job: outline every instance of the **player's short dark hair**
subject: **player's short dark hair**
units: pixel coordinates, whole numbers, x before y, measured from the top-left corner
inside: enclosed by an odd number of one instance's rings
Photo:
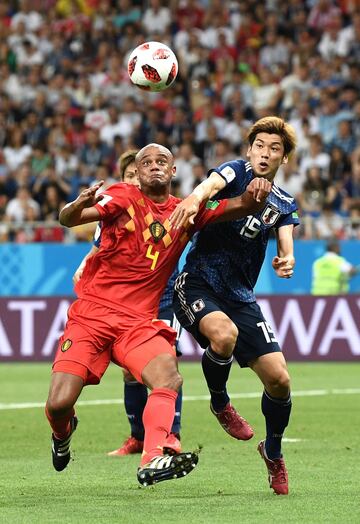
[[[296,136],[294,128],[279,117],[273,116],[267,116],[256,121],[250,129],[247,138],[251,147],[257,136],[260,133],[276,134],[280,136],[284,146],[284,156],[288,156],[292,153],[296,146]]]
[[[131,163],[135,162],[135,158],[137,153],[138,153],[138,150],[129,150],[125,152],[119,157],[117,164],[118,164],[118,168],[119,174],[122,180],[124,178],[124,174],[126,169]]]

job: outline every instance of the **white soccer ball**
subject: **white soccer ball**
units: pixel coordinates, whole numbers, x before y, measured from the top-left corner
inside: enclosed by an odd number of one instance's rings
[[[128,62],[128,73],[131,80],[136,86],[142,89],[153,91],[160,91],[168,88],[174,81],[178,72],[178,64],[176,56],[168,46],[159,42],[152,41],[143,43],[134,49],[130,55]]]

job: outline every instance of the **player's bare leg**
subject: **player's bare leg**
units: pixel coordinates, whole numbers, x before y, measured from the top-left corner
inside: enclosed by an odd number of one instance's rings
[[[283,457],[281,451],[281,442],[285,428],[287,427],[291,410],[290,379],[283,353],[278,352],[263,355],[249,365],[256,373],[264,385],[264,391],[262,399],[262,409],[266,422],[266,440],[261,441],[258,446],[258,450],[267,467],[268,473],[269,484],[276,494],[288,494],[288,475]]]
[[[52,454],[53,466],[57,471],[61,471],[66,468],[70,460],[70,445],[72,434],[75,431],[78,421],[75,415],[74,406],[82,390],[84,383],[81,377],[67,373],[55,372],[52,375],[47,403],[46,404],[45,412],[53,431],[52,436]]]
[[[181,453],[175,455],[163,453],[167,438],[170,433],[175,411],[175,401],[177,397],[177,393],[182,384],[182,378],[177,369],[177,360],[175,356],[166,353],[155,356],[145,367],[142,372],[142,380],[151,390],[143,415],[143,421],[145,429],[144,450],[137,476],[140,483],[145,486],[166,480],[181,478],[191,472],[198,462],[198,456],[195,452]]]
[[[238,334],[238,330],[236,326],[226,314],[220,311],[210,312],[200,320],[199,327],[202,334],[210,341],[210,345],[205,351],[202,358],[202,366],[211,397],[210,408],[224,430],[234,438],[241,440],[246,440],[251,439],[254,433],[251,427],[245,419],[239,415],[231,403],[227,392],[226,385],[228,379],[233,358],[232,354],[235,346]]]

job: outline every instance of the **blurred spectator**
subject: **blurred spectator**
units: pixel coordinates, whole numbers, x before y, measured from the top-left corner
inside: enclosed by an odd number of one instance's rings
[[[337,238],[339,239],[344,237],[344,223],[340,216],[334,211],[332,205],[329,203],[325,203],[322,208],[322,214],[318,217],[314,223],[315,234],[316,238],[330,239],[331,238]]]
[[[345,119],[338,122],[338,130],[337,135],[332,142],[329,147],[337,147],[341,149],[345,153],[349,156],[353,152],[357,144],[356,139],[352,131],[352,124],[350,120]]]
[[[280,80],[280,88],[282,99],[281,103],[282,109],[288,112],[294,107],[293,102],[293,94],[295,90],[300,92],[301,102],[304,103],[308,99],[313,87],[313,85],[308,65],[304,63],[295,64],[293,71]],[[296,109],[299,106],[295,106]]]
[[[277,108],[280,97],[280,90],[273,73],[270,68],[263,66],[259,68],[259,85],[253,88],[253,103],[257,118],[261,118],[277,112]]]
[[[270,30],[268,29],[265,34],[265,45],[263,45],[259,53],[259,61],[261,66],[266,67],[273,67],[274,64],[279,64],[279,63],[287,65],[289,61],[290,57],[290,50],[288,45],[284,41],[284,36],[279,36],[275,30]]]
[[[308,21],[309,27],[317,31],[319,34],[323,32],[334,17],[340,15],[340,8],[333,4],[332,0],[318,0],[313,6],[309,14]]]
[[[190,144],[182,144],[175,158],[176,170],[176,182],[179,187],[180,195],[183,197],[187,195],[192,191],[193,187],[193,166],[200,163],[200,159],[195,155],[193,150]]]
[[[70,145],[65,142],[62,146],[57,149],[55,157],[55,170],[57,174],[61,177],[66,175],[70,177],[74,175],[78,169],[79,165],[78,157],[74,154],[72,152]]]
[[[19,0],[19,10],[11,19],[11,27],[16,28],[19,24],[23,23],[27,31],[32,32],[36,32],[41,26],[43,22],[42,17],[40,13],[31,9],[31,4],[30,0]]]
[[[330,151],[330,162],[328,171],[329,175],[329,181],[333,182],[345,179],[350,172],[350,162],[348,156],[345,151],[338,146],[334,145]]]
[[[30,110],[27,115],[24,124],[24,141],[33,148],[42,143],[45,149],[45,141],[47,137],[47,131],[43,124],[43,120],[40,120],[39,116],[36,111]]]
[[[312,167],[315,166],[321,170],[321,174],[322,178],[327,179],[328,177],[328,172],[330,161],[330,157],[328,153],[324,152],[321,137],[316,134],[310,137],[308,154],[303,157],[300,163],[299,170],[302,176]]]
[[[32,152],[32,147],[28,144],[25,143],[25,139],[24,134],[20,128],[15,127],[12,132],[9,139],[9,143],[4,147],[3,151],[6,163],[10,170],[14,171],[25,161],[31,156]]]
[[[35,177],[40,174],[46,169],[52,165],[52,159],[47,150],[46,146],[42,143],[34,144],[33,152],[31,160],[31,169],[32,173]]]
[[[146,8],[141,19],[141,23],[144,30],[147,35],[152,35],[153,33],[157,33],[161,34],[166,33],[170,26],[171,22],[171,14],[170,9],[162,4],[161,0],[148,0],[149,7]]]
[[[95,129],[100,130],[109,123],[110,119],[106,106],[106,101],[103,96],[99,92],[92,98],[92,105],[86,113],[84,123],[86,127]]]
[[[122,29],[130,23],[134,24],[139,22],[141,17],[141,12],[139,7],[133,6],[131,1],[127,0],[117,0],[116,5],[117,3],[117,8],[115,13],[112,19],[112,22],[117,29]]]
[[[94,129],[88,129],[86,133],[86,138],[85,143],[81,149],[79,154],[80,154],[81,167],[84,169],[85,173],[94,173],[97,166],[105,164],[109,161],[110,153],[109,149],[104,142],[100,140],[98,131]]]
[[[315,165],[307,169],[306,174],[306,178],[301,193],[297,195],[298,202],[300,207],[304,213],[314,216],[319,216],[323,208],[325,201],[326,190],[328,186],[328,184],[321,175],[321,169]]]
[[[316,260],[313,265],[312,280],[312,286],[311,293],[314,295],[337,295],[349,293],[349,279],[360,272],[360,266],[354,266],[348,262],[345,258],[340,255],[340,243],[336,240],[332,239],[327,244],[326,250],[325,254]]]
[[[5,214],[5,221],[12,222],[16,222],[20,223],[23,222],[37,220],[40,216],[40,206],[31,196],[30,190],[26,187],[21,187],[17,190],[15,198],[11,199],[8,203],[6,207]]]
[[[214,142],[214,146],[211,151],[211,154],[207,155],[205,163],[207,170],[208,170],[214,166],[218,166],[233,159],[234,157],[234,152],[231,147],[230,141],[223,138],[218,139]]]
[[[205,12],[203,6],[201,5],[201,1],[195,0],[184,0],[180,2],[176,10],[175,17],[176,22],[179,29],[182,30],[186,27],[189,20],[191,20],[192,26],[198,28],[202,28]]]

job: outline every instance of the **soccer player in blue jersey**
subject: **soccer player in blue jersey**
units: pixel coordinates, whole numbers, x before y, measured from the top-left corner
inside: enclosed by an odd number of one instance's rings
[[[148,395],[148,391],[146,386],[138,382],[127,370],[123,370],[124,388],[124,403],[127,416],[130,424],[131,434],[125,441],[120,448],[114,450],[107,454],[111,456],[121,456],[143,452],[144,428],[142,418]],[[173,293],[175,281],[179,273],[177,268],[170,278],[161,299],[159,307],[159,318],[172,327],[178,333],[176,344],[177,356],[181,355],[178,346],[178,341],[180,334],[181,327],[172,310]],[[136,170],[135,157],[138,151],[136,150],[129,150],[120,156],[117,166],[117,173],[123,182],[139,186],[139,181]],[[181,447],[180,436],[181,420],[182,398],[182,388],[180,388],[175,405],[175,415],[171,431],[167,439],[166,444],[171,452],[181,453]],[[75,272],[73,279],[74,285],[80,279],[87,259],[99,250],[101,239],[101,224],[98,224],[94,237],[93,245],[89,252],[84,258]]]
[[[171,218],[174,227],[178,227],[195,216],[200,202],[216,194],[217,199],[232,197],[243,193],[248,183],[255,177],[263,177],[272,183],[272,189],[265,207],[261,212],[236,221],[208,225],[195,236],[182,273],[176,281],[174,297],[174,310],[182,326],[190,332],[205,350],[202,359],[203,370],[211,396],[210,408],[224,429],[233,437],[242,440],[249,440],[253,435],[253,429],[236,411],[230,402],[226,387],[233,356],[242,367],[250,367],[258,376],[264,386],[261,406],[266,425],[266,439],[259,442],[258,449],[267,466],[270,485],[277,494],[288,494],[288,476],[281,450],[281,442],[284,431],[288,424],[291,409],[290,380],[285,360],[273,331],[260,310],[253,291],[263,262],[270,232],[274,230],[277,241],[277,254],[271,263],[278,277],[291,278],[295,262],[293,248],[293,229],[299,222],[296,203],[293,198],[275,184],[274,180],[279,167],[287,162],[296,145],[296,138],[293,128],[278,117],[270,116],[258,120],[251,128],[248,135],[249,144],[247,152],[248,161],[240,159],[224,163],[217,168],[210,170],[208,179],[195,189],[191,195],[180,204]]]

